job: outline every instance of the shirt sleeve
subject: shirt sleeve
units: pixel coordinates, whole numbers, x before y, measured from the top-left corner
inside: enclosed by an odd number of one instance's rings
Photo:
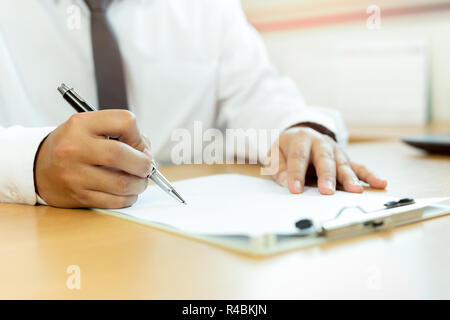
[[[347,140],[347,133],[342,119],[337,111],[321,107],[307,106],[302,96],[291,79],[280,75],[270,62],[262,38],[258,33],[247,21],[239,0],[228,0],[224,10],[224,39],[221,57],[219,63],[219,79],[218,94],[219,102],[218,125],[225,128],[262,129],[276,129],[281,132],[290,127],[302,123],[314,123],[331,131],[338,142],[345,145]]]
[[[0,127],[0,148],[1,152],[0,161],[0,202],[35,205],[37,200],[34,183],[34,162],[36,153],[40,144],[45,138],[54,128],[47,127],[37,128],[26,128],[19,126],[4,128]]]

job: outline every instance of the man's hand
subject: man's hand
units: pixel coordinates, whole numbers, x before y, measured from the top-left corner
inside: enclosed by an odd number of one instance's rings
[[[336,187],[336,183],[340,183],[343,187],[345,191],[357,193],[363,192],[363,188],[360,183],[361,180],[367,183],[372,187],[382,189],[386,187],[387,183],[385,180],[379,178],[369,171],[363,166],[350,162],[347,156],[341,148],[333,139],[310,128],[299,128],[297,132],[282,134],[277,142],[273,146],[271,153],[274,156],[278,150],[279,156],[279,170],[272,176],[280,185],[288,187],[291,193],[297,194],[302,192],[305,184],[305,178],[310,165],[314,166],[318,181],[318,188],[321,194],[328,195],[334,194]]]
[[[138,195],[147,188],[147,176],[151,167],[151,158],[148,140],[140,133],[133,114],[123,110],[106,110],[102,111],[76,114],[57,128],[44,140],[36,156],[35,167],[35,183],[38,193],[49,205],[68,208],[75,207],[120,208],[132,205],[137,199]],[[106,138],[115,136],[119,141]]]

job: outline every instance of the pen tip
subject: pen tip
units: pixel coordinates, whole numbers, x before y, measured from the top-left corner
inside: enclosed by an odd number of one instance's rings
[[[180,196],[176,190],[172,189],[172,194],[176,195],[175,196],[182,204],[187,205],[187,202]]]

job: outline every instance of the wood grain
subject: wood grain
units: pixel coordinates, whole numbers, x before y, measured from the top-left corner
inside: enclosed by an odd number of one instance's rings
[[[380,298],[450,298],[450,216],[444,217],[399,228],[392,232],[382,232],[266,258],[256,258],[231,252],[116,218],[85,210],[65,210],[46,207],[0,204],[0,299],[94,299],[219,299]],[[450,195],[450,157],[430,156],[395,142],[353,144],[348,149],[353,159],[363,162],[389,180],[388,190],[380,193],[400,196],[426,197]],[[163,167],[163,172],[172,180],[226,172],[235,172],[258,176],[259,168],[255,166],[200,166]],[[81,270],[81,290],[69,290],[66,286],[68,275],[65,270],[71,265],[78,265]]]

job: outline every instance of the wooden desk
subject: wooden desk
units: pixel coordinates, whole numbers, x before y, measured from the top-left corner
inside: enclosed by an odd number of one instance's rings
[[[433,134],[445,133],[450,132],[450,123],[446,122],[433,122],[435,123],[424,125],[348,125],[349,137],[350,142],[370,142],[384,140],[399,140],[405,137],[426,134],[430,133]]]
[[[352,298],[450,298],[450,216],[398,228],[393,232],[377,233],[266,258],[255,258],[227,251],[120,219],[84,210],[70,210],[3,204],[0,208],[0,298],[84,298],[205,299]],[[426,156],[420,152],[395,142],[350,145],[349,151],[353,158],[367,164],[389,179],[388,194],[414,196],[450,196],[450,157]],[[237,172],[253,175],[258,174],[258,168],[249,166],[193,166],[188,168],[172,167],[163,170],[171,179],[225,172]],[[69,265],[78,265],[81,269],[81,290],[70,290],[65,286],[68,275],[65,271]]]

